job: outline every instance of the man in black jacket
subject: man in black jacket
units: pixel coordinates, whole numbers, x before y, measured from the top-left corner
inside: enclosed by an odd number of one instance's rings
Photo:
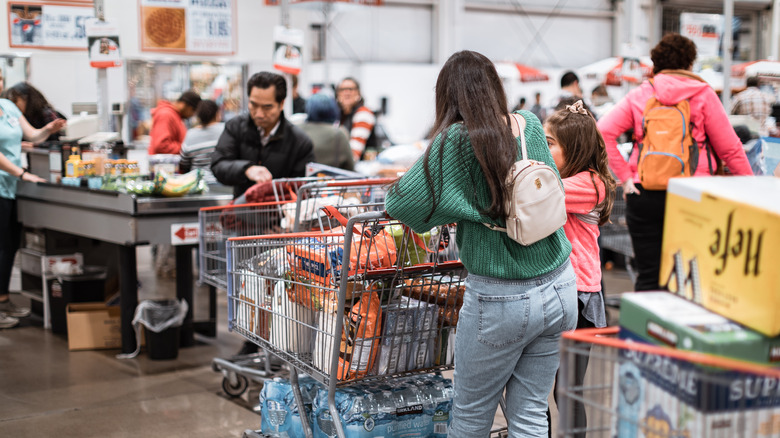
[[[252,75],[247,84],[249,103],[249,113],[235,117],[227,122],[212,156],[211,170],[219,183],[234,186],[234,197],[238,197],[254,184],[278,178],[304,177],[306,163],[315,161],[312,142],[305,133],[286,119],[282,111],[287,92],[285,79],[280,75],[269,72],[262,72]]]

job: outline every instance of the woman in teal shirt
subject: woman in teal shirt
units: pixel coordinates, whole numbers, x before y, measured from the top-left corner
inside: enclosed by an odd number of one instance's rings
[[[44,182],[44,179],[30,173],[21,167],[21,142],[23,137],[28,140],[34,142],[44,139],[63,128],[66,123],[64,119],[57,119],[38,129],[33,128],[18,109],[10,100],[0,98],[0,328],[9,328],[18,324],[18,318],[29,315],[29,309],[16,306],[9,300],[9,287],[14,258],[20,242],[21,224],[17,221],[16,186],[18,181]]]

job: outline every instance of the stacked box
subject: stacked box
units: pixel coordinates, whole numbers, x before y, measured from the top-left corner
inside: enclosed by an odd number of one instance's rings
[[[777,434],[780,415],[780,384],[776,378],[710,368],[686,361],[621,348],[615,370],[612,401],[619,417],[615,425],[617,437],[637,437],[655,433],[659,436],[721,437],[747,436],[764,437]],[[666,346],[770,364],[776,361],[780,340],[766,337],[736,324],[695,304],[667,292],[643,292],[623,295],[621,302],[620,337],[625,340]]]
[[[733,322],[698,305],[668,292],[640,292],[623,294],[621,298],[620,326],[622,332],[627,331],[642,341],[687,350],[711,354],[773,366],[780,365],[780,338],[770,338]]]
[[[660,283],[711,310],[768,336],[780,336],[780,272],[776,261],[780,255],[780,178],[766,177],[719,177],[675,178],[670,180],[667,195],[660,275]]]

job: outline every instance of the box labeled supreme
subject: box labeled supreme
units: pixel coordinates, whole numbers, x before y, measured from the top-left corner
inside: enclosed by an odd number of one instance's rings
[[[619,417],[613,425],[613,436],[624,437],[754,437],[759,438],[776,436],[780,429],[780,409],[777,379],[728,371],[713,370],[689,362],[622,348],[618,353],[619,361],[614,364],[612,405]],[[621,338],[638,342],[643,340],[621,329]]]
[[[670,180],[667,195],[660,275],[661,284],[706,308],[768,336],[780,336],[780,271],[776,262],[780,256],[780,178],[768,177],[713,177],[675,178]]]

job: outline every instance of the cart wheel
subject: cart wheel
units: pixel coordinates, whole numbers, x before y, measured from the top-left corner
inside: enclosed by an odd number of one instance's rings
[[[234,398],[240,397],[248,388],[248,381],[246,377],[240,375],[236,375],[236,380],[235,384],[231,383],[231,379],[224,377],[222,383],[222,387],[225,393]]]

